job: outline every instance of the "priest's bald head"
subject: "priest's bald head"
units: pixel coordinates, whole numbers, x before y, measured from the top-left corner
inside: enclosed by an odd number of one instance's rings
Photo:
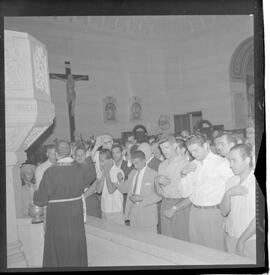
[[[62,140],[61,140],[57,142],[56,149],[57,159],[63,159],[61,158],[69,157],[71,154],[71,147],[69,142]]]

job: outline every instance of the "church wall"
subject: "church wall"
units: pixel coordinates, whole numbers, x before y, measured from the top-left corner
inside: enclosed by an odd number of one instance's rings
[[[185,96],[182,96],[182,106],[190,106],[190,100],[194,107],[194,111],[198,110],[202,110],[203,118],[209,120],[214,124],[224,124],[225,129],[232,129],[233,125],[232,115],[231,96],[229,73],[229,69],[231,57],[237,46],[246,38],[253,35],[253,30],[251,17],[247,16],[245,20],[233,23],[230,27],[210,32],[206,35],[197,37],[186,41],[183,46],[182,53],[184,53],[181,58],[183,78],[183,91],[185,91]]]
[[[136,124],[144,124],[150,133],[156,133],[161,131],[157,125],[160,113],[171,116],[172,125],[170,131],[174,132],[173,115],[194,111],[203,111],[203,119],[208,119],[214,124],[224,124],[226,129],[231,129],[233,124],[231,106],[229,71],[230,59],[236,47],[246,38],[252,35],[252,24],[251,17],[247,16],[234,21],[223,28],[216,29],[200,35],[196,34],[179,41],[162,41],[158,43],[119,38],[111,36],[102,36],[88,28],[86,33],[82,30],[78,32],[77,28],[67,28],[66,25],[48,23],[39,19],[33,23],[32,19],[8,18],[5,22],[8,29],[26,31],[41,41],[46,44],[49,57],[49,69],[51,73],[64,73],[64,61],[71,60],[71,69],[73,74],[83,74],[89,76],[89,81],[82,81],[76,82],[75,87],[77,93],[75,110],[76,128],[78,133],[82,133],[83,137],[87,139],[90,135],[108,132],[115,137],[120,137],[122,131],[131,131]],[[56,107],[56,125],[51,136],[45,143],[50,142],[56,137],[61,138],[69,138],[69,128],[66,98],[66,83],[58,80],[51,80],[52,99]],[[107,96],[113,96],[117,99],[118,113],[118,122],[111,125],[104,124],[102,99]],[[142,99],[143,111],[143,121],[136,123],[129,123],[129,100],[130,96],[138,96]]]

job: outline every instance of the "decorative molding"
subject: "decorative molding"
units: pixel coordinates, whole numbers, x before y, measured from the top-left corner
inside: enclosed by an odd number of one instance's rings
[[[252,116],[252,106],[255,102],[249,102],[253,100],[252,95],[250,98],[247,90],[254,80],[254,44],[253,40],[254,38],[253,36],[246,39],[237,47],[232,56],[230,64],[230,75],[231,83],[230,81],[231,90],[232,110],[234,125],[235,128],[244,128],[247,126],[247,122],[249,111]]]
[[[181,39],[201,33],[205,33],[215,29],[218,27],[223,28],[228,28],[235,22],[239,21],[239,17],[231,15],[221,15],[217,16],[211,15],[195,15],[191,16],[187,15],[165,16],[152,16],[130,15],[128,16],[103,15],[99,16],[57,16],[59,17],[52,16],[42,17],[45,19],[38,19],[51,23],[56,24],[62,28],[72,28],[72,30],[86,32],[93,30],[97,33],[110,34],[117,35],[124,38],[132,38],[152,40],[177,39]]]
[[[231,59],[230,68],[230,75],[231,79],[242,80],[244,81],[246,76],[248,65],[253,64],[250,60],[254,58],[254,46],[253,37],[249,37],[240,44],[235,50]]]
[[[34,99],[30,100],[18,100],[12,99],[14,100],[6,100],[5,105],[5,117],[6,127],[13,127],[16,125],[20,126],[20,124],[31,124],[35,123],[35,125],[39,126],[43,126],[52,123],[53,119],[55,116],[55,112],[54,105],[50,102],[43,101],[39,101]]]
[[[4,47],[5,49],[5,93],[8,94],[9,92],[7,93],[8,90],[22,90],[26,88],[26,82],[25,65],[26,59],[25,61],[25,56],[23,56],[22,49],[19,48],[20,44],[21,43],[15,43],[16,38],[7,36],[5,39]]]
[[[10,268],[14,268],[18,267],[23,268],[29,267],[29,265],[25,254],[22,248],[22,242],[19,240],[15,242],[8,242],[7,245],[7,267]]]
[[[5,129],[6,151],[7,203],[7,232],[7,261],[8,267],[26,267],[27,263],[23,253],[20,242],[14,242],[14,240],[19,240],[20,236],[18,234],[16,223],[16,215],[21,216],[21,191],[19,177],[19,165],[25,161],[25,153],[23,149],[28,148],[46,129],[51,124],[54,113],[49,114],[53,105],[50,100],[50,97],[39,96],[38,90],[42,90],[49,94],[48,67],[46,56],[46,49],[40,42],[26,33],[9,31],[5,31],[5,69],[6,99],[5,103],[6,107],[6,127]]]
[[[33,59],[34,73],[35,85],[36,89],[41,90],[45,92],[49,95],[48,82],[48,76],[47,61],[47,57],[44,49],[39,45],[37,45],[34,50],[33,53]]]
[[[36,113],[37,109],[36,101],[33,101],[26,104],[23,104],[19,103],[14,106],[16,110],[25,114],[26,116],[28,112],[29,113]]]

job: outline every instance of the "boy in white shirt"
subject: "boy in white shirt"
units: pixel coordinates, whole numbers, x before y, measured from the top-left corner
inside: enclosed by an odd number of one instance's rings
[[[229,179],[226,185],[226,192],[220,206],[222,215],[226,217],[225,224],[226,239],[225,237],[227,251],[229,252],[256,259],[256,221],[255,217],[256,213],[256,183],[253,169],[252,168],[252,149],[247,144],[240,144],[231,148],[229,156],[230,164],[232,170],[235,176]]]
[[[124,224],[123,203],[123,195],[114,185],[119,182],[118,178],[124,178],[124,172],[118,167],[113,163],[112,152],[108,149],[102,149],[99,153],[99,158],[100,166],[102,174],[101,173],[101,178],[97,187],[97,191],[98,193],[102,192],[101,201],[102,218],[106,219],[119,224]]]

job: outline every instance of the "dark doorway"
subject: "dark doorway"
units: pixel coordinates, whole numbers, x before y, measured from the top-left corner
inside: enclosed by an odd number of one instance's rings
[[[194,132],[194,127],[198,122],[202,120],[202,111],[196,111],[194,112],[188,112],[187,114],[175,115],[174,116],[174,121],[175,133],[179,133],[179,134],[184,130],[188,130],[190,134]]]

